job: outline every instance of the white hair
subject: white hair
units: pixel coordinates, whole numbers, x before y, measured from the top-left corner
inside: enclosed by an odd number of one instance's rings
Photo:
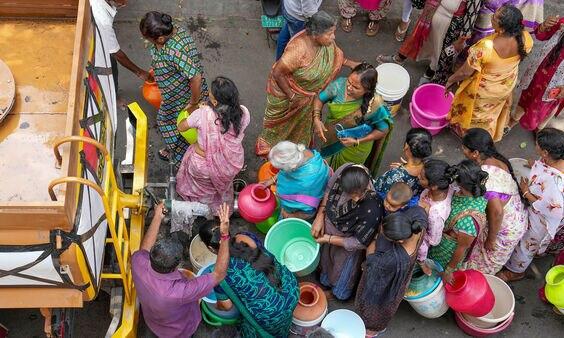
[[[303,162],[305,158],[305,153],[306,147],[302,144],[296,144],[292,142],[288,141],[281,141],[273,147],[270,151],[269,156],[269,160],[271,163],[271,165],[278,169],[286,171],[291,171],[297,169]]]

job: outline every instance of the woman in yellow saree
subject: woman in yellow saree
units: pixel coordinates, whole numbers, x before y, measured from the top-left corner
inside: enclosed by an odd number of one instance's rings
[[[355,67],[348,77],[340,77],[333,81],[317,97],[314,104],[314,130],[322,142],[321,154],[327,161],[334,171],[346,163],[365,164],[375,176],[393,126],[393,118],[381,97],[375,93],[378,74],[373,66],[364,62]],[[324,104],[328,106],[328,114],[324,124],[321,120],[321,111]]]
[[[340,71],[343,64],[352,68],[359,63],[345,59],[343,53],[335,42],[336,19],[323,11],[319,11],[308,20],[305,25],[305,30],[295,35],[288,44],[281,58],[274,64],[267,83],[267,99],[263,124],[263,130],[256,142],[255,151],[258,156],[266,157],[272,147],[282,141],[287,140],[297,144],[311,145],[313,137],[313,103],[316,96]]]
[[[512,93],[517,81],[519,63],[532,50],[533,40],[529,33],[523,30],[523,17],[520,11],[512,6],[507,5],[499,8],[492,18],[492,23],[495,33],[482,39],[470,48],[467,60],[447,81],[446,88],[450,88],[454,84],[462,81],[457,91],[448,117],[452,128],[461,138],[467,129],[474,128],[481,128],[487,130],[496,142],[502,139],[504,129],[507,124],[512,103]]]

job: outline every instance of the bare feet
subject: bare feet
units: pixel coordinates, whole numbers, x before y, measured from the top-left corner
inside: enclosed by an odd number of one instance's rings
[[[521,273],[516,273],[506,269],[503,269],[503,270],[497,273],[496,276],[501,279],[505,282],[510,282],[517,281],[521,280],[525,278],[525,272]]]

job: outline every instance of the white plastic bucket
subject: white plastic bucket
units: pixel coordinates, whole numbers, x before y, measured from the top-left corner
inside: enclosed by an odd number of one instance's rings
[[[209,250],[200,238],[199,234],[192,239],[189,247],[190,261],[195,272],[198,273],[201,268],[203,267],[216,262],[217,256]]]
[[[407,300],[414,310],[421,315],[427,318],[437,318],[443,315],[448,311],[449,307],[446,301],[445,295],[445,291],[442,280],[434,291],[428,295],[424,297],[416,299]]]
[[[409,89],[410,83],[410,76],[406,69],[400,65],[393,63],[385,63],[378,66],[376,69],[378,73],[378,81],[376,89],[377,93],[382,96],[392,115],[394,115],[399,111],[403,98]]]

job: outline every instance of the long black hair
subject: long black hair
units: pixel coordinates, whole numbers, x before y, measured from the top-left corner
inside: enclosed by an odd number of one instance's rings
[[[343,170],[341,174],[340,181],[341,186],[344,192],[349,194],[356,193],[361,193],[365,192],[367,188],[370,181],[370,176],[366,169],[358,165],[351,165]]]
[[[241,123],[243,112],[239,102],[239,93],[237,88],[233,81],[225,77],[219,76],[214,79],[211,84],[211,92],[217,101],[217,105],[212,109],[217,113],[218,117],[217,121],[221,123],[223,135],[228,132],[232,125],[236,136],[238,136],[241,130]]]
[[[351,72],[359,75],[361,85],[366,92],[363,96],[363,99],[361,107],[361,111],[364,116],[368,111],[370,102],[373,98],[378,78],[378,74],[376,70],[373,65],[363,62],[356,66]]]
[[[484,195],[486,191],[486,182],[488,178],[488,173],[482,170],[478,164],[470,160],[466,159],[456,165],[449,167],[446,174],[450,179],[456,182],[462,188],[469,192],[475,197],[479,197]]]
[[[514,37],[516,39],[518,47],[518,52],[521,60],[523,60],[527,55],[524,44],[523,38],[523,34],[524,26],[522,22],[523,20],[523,16],[520,10],[515,7],[511,5],[505,5],[500,8],[499,26],[503,29],[505,34],[508,36]]]
[[[418,214],[411,212],[403,211],[401,212],[397,212],[391,213],[384,218],[383,222],[382,231],[387,238],[394,241],[404,240],[410,238],[414,234],[420,233],[424,229],[426,228],[426,223],[421,219],[414,217]]]
[[[274,261],[274,258],[264,253],[264,249],[259,247],[253,248],[242,242],[237,242],[234,235],[230,240],[229,246],[230,256],[233,257],[242,259],[249,263],[254,270],[264,273],[271,285],[279,289],[281,288],[281,280]],[[220,240],[220,232],[216,220],[208,220],[200,227],[199,234],[203,243],[217,251],[219,250]]]
[[[172,33],[174,28],[173,23],[172,17],[168,14],[156,11],[150,11],[144,15],[140,22],[139,28],[143,36],[149,38],[156,39],[162,36],[167,36]]]
[[[513,179],[516,183],[520,194],[523,200],[527,200],[523,196],[519,183],[514,173],[514,171],[510,162],[507,158],[498,152],[494,144],[494,142],[489,132],[481,128],[470,128],[466,133],[462,140],[463,145],[471,151],[477,151],[482,159],[494,158],[500,161],[506,165]]]
[[[452,179],[446,175],[451,165],[441,160],[435,159],[427,159],[424,163],[424,175],[428,182],[429,187],[436,186],[439,190],[443,191],[447,190],[452,182]]]
[[[550,157],[554,160],[564,160],[564,131],[553,128],[545,128],[538,132],[536,137],[536,141],[539,147],[543,150],[547,151]]]
[[[408,146],[413,156],[420,159],[424,159],[432,154],[432,136],[428,130],[421,128],[413,128],[408,131],[406,137],[405,142]]]

